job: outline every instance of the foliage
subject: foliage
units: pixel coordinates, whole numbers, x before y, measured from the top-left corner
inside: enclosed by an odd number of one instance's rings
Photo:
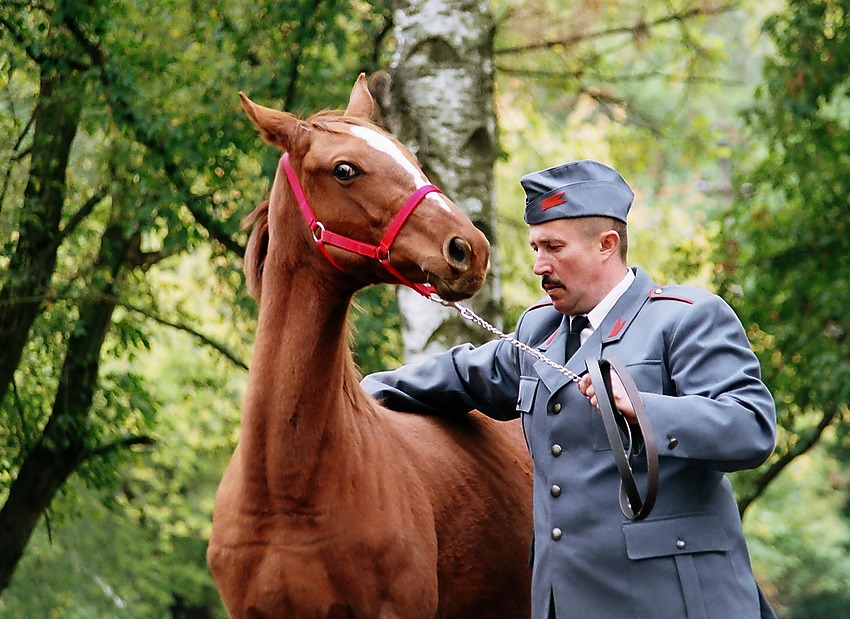
[[[353,325],[353,352],[360,371],[364,375],[397,367],[402,363],[402,338],[400,325],[401,319],[398,306],[395,301],[395,289],[389,286],[375,286],[363,290],[356,295],[354,305],[350,313]]]
[[[174,568],[151,576],[142,561],[119,559],[120,547],[94,554],[96,536],[80,547],[78,580],[67,579],[55,598],[98,598],[90,577],[112,561],[140,585],[126,596],[158,616],[194,610],[208,612],[210,583],[202,553],[214,487],[234,442],[239,396],[224,377],[246,363],[255,304],[246,297],[239,263],[245,238],[239,222],[263,197],[275,159],[275,150],[262,143],[238,106],[237,90],[244,90],[263,103],[298,113],[342,105],[359,70],[376,68],[376,44],[386,27],[387,11],[368,2],[307,1],[250,5],[226,0],[200,5],[180,1],[94,3],[51,0],[43,3],[7,2],[0,9],[0,149],[0,349],[0,529],[0,592],[47,505],[57,546],[76,553],[69,540],[86,516],[123,526],[115,538],[130,539],[134,525],[152,556]],[[0,610],[12,608],[36,589],[32,570],[21,574]],[[163,326],[191,335],[188,352],[163,335]],[[391,339],[369,344],[386,360],[393,356]],[[111,507],[108,514],[95,505],[76,509],[82,498]],[[372,303],[387,303],[382,296],[362,301],[367,318]],[[133,445],[148,447],[134,454]]]
[[[387,66],[389,13],[383,2],[337,0],[245,3],[217,0],[210,3],[49,0],[41,4],[12,0],[0,6],[0,310],[32,305],[32,318],[0,410],[0,506],[5,504],[25,462],[39,447],[58,454],[45,432],[73,386],[89,382],[90,398],[55,436],[74,439],[80,461],[60,482],[12,584],[0,599],[0,616],[221,616],[203,556],[213,492],[238,433],[238,409],[252,338],[255,304],[245,294],[239,259],[246,236],[239,223],[267,191],[277,152],[260,141],[238,107],[237,89],[263,104],[300,113],[343,105],[355,73]],[[776,479],[745,521],[757,570],[769,594],[792,616],[837,616],[827,604],[847,604],[847,503],[845,427],[848,420],[848,248],[846,216],[848,139],[847,0],[790,1],[766,22],[762,40],[749,29],[773,3],[495,1],[497,94],[503,158],[495,176],[506,327],[542,293],[530,270],[518,179],[525,172],[583,156],[612,162],[639,193],[631,221],[631,260],[657,277],[717,285],[746,323],[780,410],[780,450],[763,470],[734,479],[745,506]],[[378,286],[358,294],[352,315],[354,352],[363,373],[396,366],[402,352],[392,288]],[[43,221],[50,221],[55,262],[42,273],[15,259]],[[97,373],[69,384],[67,372],[83,343],[95,352]],[[50,135],[67,136],[68,162],[50,169],[35,153],[56,151]],[[764,52],[773,52],[755,104],[743,120],[734,111],[750,102]],[[798,460],[782,478],[777,473],[826,434],[830,444]],[[44,125],[34,122],[39,109],[49,112]],[[4,343],[0,361],[12,358]],[[102,346],[93,338],[102,324]]]
[[[741,123],[734,117],[739,105],[746,101],[759,68],[751,28],[758,19],[756,8],[733,2],[643,2],[579,3],[564,0],[532,3],[494,2],[500,24],[496,40],[496,62],[499,69],[498,98],[503,157],[496,180],[502,230],[499,237],[509,317],[505,324],[512,325],[522,309],[543,295],[531,271],[526,229],[521,219],[523,196],[518,180],[523,173],[572,159],[591,158],[615,165],[638,194],[630,218],[630,262],[641,266],[660,281],[707,283],[705,252],[708,246],[708,215],[726,201],[724,167],[729,155],[729,142]],[[693,268],[682,268],[680,258],[688,250]]]
[[[762,360],[765,378],[776,396],[781,429],[778,451],[752,482],[747,496],[750,501],[794,457],[810,448],[830,425],[846,431],[850,401],[850,321],[846,309],[850,303],[850,239],[846,214],[850,189],[846,172],[850,157],[850,105],[848,73],[850,66],[850,2],[794,2],[765,22],[765,31],[777,49],[766,65],[764,82],[757,92],[757,100],[747,114],[747,131],[741,138],[746,147],[739,152],[739,181],[748,189],[724,216],[723,228],[718,237],[717,282],[723,294],[734,304],[744,323],[751,326],[751,336]]]
[[[846,465],[828,457],[827,449],[820,445],[809,453],[797,458],[753,506],[744,524],[754,564],[761,583],[780,617],[819,618],[838,618],[845,617],[850,598],[847,593],[850,576],[850,560],[847,555],[850,544],[850,524],[842,512],[848,505],[848,478]],[[827,437],[826,442],[834,445],[833,437]]]

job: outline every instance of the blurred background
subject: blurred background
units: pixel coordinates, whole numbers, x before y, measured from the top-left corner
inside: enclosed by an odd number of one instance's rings
[[[531,269],[520,175],[576,158],[595,158],[618,168],[638,194],[630,218],[630,259],[661,283],[696,283],[728,299],[746,327],[777,403],[780,428],[776,454],[761,468],[732,476],[758,579],[782,618],[847,617],[850,606],[850,414],[850,245],[848,199],[850,192],[850,0],[671,0],[385,1],[3,0],[0,4],[0,618],[224,618],[204,557],[215,489],[235,444],[256,316],[240,267],[246,238],[240,222],[266,196],[279,153],[261,141],[239,106],[240,89],[258,103],[304,116],[324,108],[343,108],[358,73],[366,71],[386,125],[416,152],[430,178],[469,213],[494,244],[493,272],[472,306],[508,331],[524,308],[544,296]],[[363,373],[392,367],[438,347],[490,337],[436,306],[387,285],[359,292],[352,313],[355,355]]]

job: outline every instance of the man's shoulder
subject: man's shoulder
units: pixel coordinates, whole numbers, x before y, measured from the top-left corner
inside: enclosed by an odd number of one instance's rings
[[[516,333],[519,340],[529,343],[533,343],[538,340],[547,338],[558,329],[564,317],[562,313],[555,309],[551,301],[547,298],[528,307],[522,314],[517,323]]]
[[[708,290],[693,286],[676,284],[655,286],[648,291],[645,307],[651,315],[658,317],[665,316],[672,320],[685,319],[689,316],[694,320],[702,320],[709,316],[711,320],[718,320],[735,315],[734,311],[725,300],[718,295]]]
[[[672,285],[657,285],[652,287],[648,293],[648,299],[652,302],[662,302],[667,301],[692,305],[697,304],[712,299],[718,299],[717,295],[701,288],[686,285],[674,284]]]

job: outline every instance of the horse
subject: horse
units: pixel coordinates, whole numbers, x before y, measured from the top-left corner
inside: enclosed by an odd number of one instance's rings
[[[530,616],[531,463],[521,429],[516,422],[496,422],[475,411],[459,420],[388,411],[363,391],[350,347],[348,311],[356,291],[370,284],[400,283],[451,302],[468,298],[482,286],[489,266],[489,242],[467,217],[425,177],[414,155],[391,135],[372,123],[374,103],[362,74],[357,78],[344,113],[323,111],[305,119],[256,104],[240,92],[244,109],[265,140],[283,152],[268,198],[245,221],[252,228],[244,257],[245,278],[259,308],[238,443],[216,493],[207,561],[226,610],[234,618],[516,619]]]

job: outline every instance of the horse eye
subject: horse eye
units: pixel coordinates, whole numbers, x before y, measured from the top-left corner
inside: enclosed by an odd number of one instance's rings
[[[333,171],[333,175],[337,180],[344,181],[350,180],[362,174],[359,170],[349,163],[344,162],[336,165]]]

